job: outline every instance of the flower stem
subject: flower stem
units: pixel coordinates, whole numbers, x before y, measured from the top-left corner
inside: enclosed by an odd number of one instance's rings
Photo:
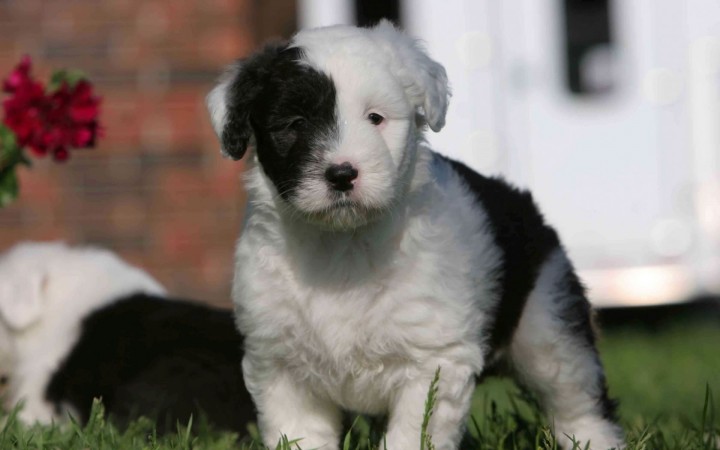
[[[26,157],[20,147],[18,147],[14,133],[4,125],[0,125],[0,208],[6,206],[18,197],[19,189],[19,185],[15,169],[19,164],[30,166],[30,162]]]

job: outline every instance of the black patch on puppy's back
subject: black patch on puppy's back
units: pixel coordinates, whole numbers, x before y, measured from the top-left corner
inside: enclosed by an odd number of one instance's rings
[[[246,424],[255,420],[253,403],[244,386],[240,362],[242,358],[242,339],[236,329],[232,312],[190,302],[160,298],[138,293],[90,314],[83,322],[78,341],[51,378],[46,393],[47,400],[59,407],[64,404],[70,404],[84,423],[88,420],[93,398],[101,397],[108,416],[121,426],[142,415],[157,418],[158,432],[173,432],[177,421],[186,425],[192,413],[196,424],[202,413],[215,428],[246,434]]]
[[[557,233],[545,222],[530,193],[516,188],[499,178],[484,177],[463,164],[440,155],[436,155],[449,164],[464,181],[486,211],[491,231],[503,254],[503,261],[499,275],[501,292],[493,323],[488,334],[491,353],[508,345],[518,324],[529,293],[533,288],[540,270],[552,251],[561,246]],[[562,303],[557,317],[566,327],[564,331],[579,345],[585,346],[599,362],[591,307],[582,284],[572,266],[568,265],[565,272],[556,289],[570,296],[573,300]],[[594,381],[598,384],[598,407],[603,417],[616,422],[617,403],[609,397],[605,376],[602,369]],[[503,371],[503,367],[490,367],[488,371],[498,370]]]
[[[262,168],[271,180],[282,197],[286,199],[292,197],[301,180],[309,163],[319,159],[323,141],[327,141],[337,135],[336,96],[335,86],[330,77],[303,61],[303,50],[299,47],[271,46],[247,60],[241,67],[235,80],[231,83],[228,106],[228,123],[224,135],[242,134],[236,130],[243,130],[242,120],[236,119],[245,117],[249,127],[244,132],[249,136],[250,128],[255,135],[257,155]]]
[[[490,230],[502,252],[503,261],[497,277],[500,281],[500,298],[488,336],[491,352],[505,347],[510,341],[519,321],[528,296],[534,285],[541,266],[552,251],[561,245],[556,232],[546,224],[530,193],[516,188],[499,178],[487,177],[477,173],[465,165],[436,153],[436,157],[449,164],[464,181],[477,200],[486,211]]]

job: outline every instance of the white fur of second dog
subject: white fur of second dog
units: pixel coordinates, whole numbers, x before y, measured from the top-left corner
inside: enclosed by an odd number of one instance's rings
[[[239,327],[245,338],[244,376],[259,412],[259,421],[266,445],[272,448],[283,433],[305,448],[338,449],[342,409],[389,416],[386,440],[388,450],[420,449],[420,428],[428,387],[438,366],[442,369],[436,407],[428,430],[437,449],[455,449],[460,441],[477,377],[487,365],[488,344],[484,337],[498,305],[498,272],[504,256],[489,229],[488,214],[449,164],[435,158],[424,142],[416,114],[422,110],[425,122],[436,132],[443,126],[449,94],[444,69],[428,57],[417,43],[385,22],[374,28],[333,27],[299,32],[290,45],[302,48],[301,63],[330,76],[337,94],[335,133],[317,135],[311,140],[315,153],[298,176],[296,194],[287,200],[254,151],[249,157],[246,178],[249,202],[244,229],[237,246],[233,294]],[[574,269],[559,246],[542,264],[507,353],[524,382],[541,394],[562,445],[571,449],[569,435],[597,450],[623,446],[621,429],[601,414],[596,386],[603,373],[596,355],[566,334],[557,310],[576,299],[557,280]],[[245,70],[242,63],[233,67],[207,99],[214,127],[226,147],[225,128],[240,123],[229,119],[233,106],[233,78]],[[360,172],[352,190],[342,194],[344,202],[337,209],[321,175],[326,166],[349,161]],[[383,113],[383,125],[369,126],[367,112]]]
[[[160,284],[143,271],[128,264],[109,251],[92,247],[71,247],[59,242],[28,242],[16,245],[0,256],[0,372],[9,377],[9,384],[5,390],[5,408],[11,408],[19,402],[25,403],[18,417],[26,423],[47,423],[65,420],[69,411],[58,411],[44,399],[49,379],[77,340],[80,332],[80,321],[91,312],[123,296],[139,292],[151,294],[164,294],[165,290]]]

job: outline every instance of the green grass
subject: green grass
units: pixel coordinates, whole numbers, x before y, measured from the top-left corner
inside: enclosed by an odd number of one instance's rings
[[[600,344],[612,396],[620,400],[620,419],[626,431],[630,450],[720,450],[720,413],[715,413],[716,405],[720,405],[720,324],[698,321],[661,328],[661,332],[632,328],[618,329],[606,332]],[[139,420],[122,432],[105,421],[101,404],[96,404],[92,418],[87,425],[47,426],[26,427],[18,423],[13,415],[7,417],[0,433],[0,449],[158,449],[261,449],[255,428],[240,443],[233,434],[214,432],[203,424],[195,424],[196,433],[190,434],[188,424],[179,425],[176,433],[158,437],[153,430],[153,423],[146,419]],[[533,406],[534,402],[508,381],[491,379],[477,389],[473,402],[473,419],[469,426],[471,438],[464,447],[479,450],[502,449],[555,449],[556,445],[544,419]],[[383,439],[362,419],[356,421],[342,444],[343,450],[366,449]],[[301,443],[286,441],[279,446],[284,450],[297,449]],[[429,390],[426,414],[431,414],[434,394]],[[432,438],[423,440],[424,450],[432,450]]]

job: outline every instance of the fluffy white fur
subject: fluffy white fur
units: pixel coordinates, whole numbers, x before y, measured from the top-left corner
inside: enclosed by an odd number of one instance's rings
[[[7,409],[21,401],[25,403],[20,413],[20,419],[28,423],[39,422],[46,423],[67,418],[67,414],[55,410],[45,399],[45,390],[51,375],[78,339],[81,320],[91,312],[124,296],[137,292],[164,294],[162,286],[144,272],[127,264],[109,251],[91,247],[70,247],[62,243],[40,242],[18,244],[0,256],[0,372],[9,377],[9,384],[6,388],[4,405]]]
[[[260,426],[266,445],[273,447],[282,434],[301,439],[302,448],[338,448],[342,409],[374,414],[389,414],[387,448],[393,450],[418,449],[425,396],[436,368],[442,368],[438,399],[429,430],[437,449],[456,449],[464,428],[476,377],[485,367],[486,344],[481,338],[497,302],[495,271],[501,261],[501,252],[486,229],[486,213],[447,164],[433,164],[431,151],[424,145],[418,115],[436,132],[443,127],[449,94],[444,68],[427,56],[417,43],[384,22],[374,29],[335,27],[299,32],[290,43],[304,48],[305,63],[330,75],[337,89],[338,138],[323,137],[327,149],[319,166],[350,161],[360,174],[348,198],[357,206],[350,214],[333,209],[326,182],[307,176],[291,205],[280,197],[253,154],[250,159],[246,182],[250,203],[243,232],[238,243],[233,294],[239,328],[246,338],[244,378],[258,408]],[[560,255],[549,262],[534,292],[511,352],[524,361],[523,373],[549,390],[563,390],[568,383],[580,386],[585,381],[580,361],[558,374],[543,367],[544,357],[561,357],[573,347],[555,342],[559,332],[542,321],[550,321],[544,308],[557,296],[550,283]],[[550,402],[559,432],[568,432],[592,441],[594,450],[621,444],[620,432],[602,418],[583,396],[572,391]],[[223,133],[228,84],[227,77],[207,98],[216,131]],[[366,120],[371,111],[386,117],[382,126],[374,127]],[[313,211],[325,215],[319,220],[307,220]],[[546,339],[556,346],[545,348]]]
[[[240,328],[246,335],[246,357],[243,363],[246,384],[256,400],[267,444],[276,443],[281,433],[303,438],[303,448],[335,447],[339,439],[339,407],[376,414],[392,411],[387,442],[390,449],[419,448],[419,431],[427,388],[438,365],[443,371],[437,409],[430,430],[439,449],[455,447],[474,385],[474,377],[483,367],[483,350],[479,335],[485,324],[495,282],[488,275],[499,261],[496,248],[483,230],[483,212],[468,207],[472,199],[451,172],[445,173],[441,184],[429,178],[427,153],[423,148],[416,168],[426,173],[414,176],[414,185],[396,207],[406,214],[390,214],[357,233],[331,233],[298,219],[278,217],[272,195],[258,170],[252,169],[248,186],[253,196],[253,207],[237,250],[238,269],[236,273],[233,296],[237,306]],[[476,269],[471,273],[457,271],[458,264]],[[392,261],[378,268],[375,261]]]
[[[571,437],[583,445],[589,441],[593,449],[623,448],[622,433],[618,426],[597,416],[598,385],[592,381],[602,369],[595,355],[588,353],[567,329],[567,325],[559,320],[559,308],[573,300],[572,295],[560,288],[563,277],[572,267],[563,250],[557,249],[548,259],[543,266],[527,303],[511,345],[510,355],[514,366],[522,382],[538,394],[549,413],[555,429],[556,438],[564,448],[573,449]]]

